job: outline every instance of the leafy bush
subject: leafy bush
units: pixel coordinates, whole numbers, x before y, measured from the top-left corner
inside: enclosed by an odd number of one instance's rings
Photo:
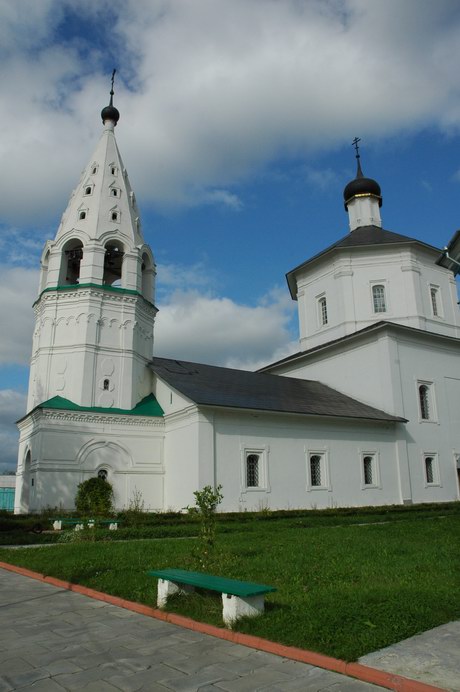
[[[222,491],[222,486],[218,485],[214,490],[209,484],[200,491],[195,491],[194,494],[201,524],[200,532],[201,552],[199,559],[201,566],[206,567],[210,557],[210,552],[214,547],[216,528],[216,519],[215,515],[217,507],[223,499]]]
[[[97,477],[93,477],[79,484],[75,501],[76,510],[81,514],[102,515],[106,515],[113,512],[113,489],[111,484],[104,479]]]

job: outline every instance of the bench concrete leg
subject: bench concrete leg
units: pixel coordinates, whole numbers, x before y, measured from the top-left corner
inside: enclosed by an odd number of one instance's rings
[[[161,608],[165,606],[169,596],[179,593],[182,594],[192,593],[196,590],[193,586],[182,584],[160,578],[158,579],[157,596],[157,607]]]
[[[62,522],[58,520],[57,520],[53,522],[53,529],[56,530],[61,530],[62,528]]]
[[[254,617],[264,613],[264,595],[260,595],[248,597],[245,598],[223,593],[222,595],[223,607],[223,621],[227,627],[231,627],[233,622],[242,617]]]
[[[118,524],[116,523],[110,523],[109,526],[109,530],[117,530],[118,528]]]

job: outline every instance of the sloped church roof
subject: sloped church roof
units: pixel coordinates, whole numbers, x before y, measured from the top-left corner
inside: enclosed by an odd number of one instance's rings
[[[300,379],[182,361],[155,357],[149,364],[154,373],[169,385],[196,404],[211,406],[332,417],[388,422],[407,422],[404,418],[394,416],[360,402],[317,381]]]

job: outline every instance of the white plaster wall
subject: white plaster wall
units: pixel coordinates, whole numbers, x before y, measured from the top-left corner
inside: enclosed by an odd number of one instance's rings
[[[316,379],[348,395],[389,413],[407,418],[409,422],[404,426],[405,449],[401,445],[400,453],[402,464],[405,454],[410,469],[407,483],[409,487],[404,493],[404,499],[410,499],[414,502],[452,501],[460,497],[456,471],[456,457],[460,449],[460,342],[434,337],[422,331],[415,333],[404,333],[390,328],[373,335],[363,335],[349,341],[304,357],[303,361],[275,369],[277,373],[304,379]],[[417,381],[433,382],[436,411],[436,420],[427,422],[420,419]],[[436,452],[439,460],[441,482],[439,486],[425,486],[423,470],[423,452]]]
[[[20,424],[20,439],[18,469],[18,486],[16,511],[37,511],[49,506],[72,510],[78,484],[90,477],[95,476],[100,468],[108,469],[108,480],[113,484],[116,509],[127,508],[135,490],[141,491],[146,510],[162,510],[164,505],[164,425],[162,419],[144,419],[127,417],[110,420],[110,416],[87,416],[56,412],[37,411]],[[24,488],[24,460],[28,449],[31,453],[30,477],[27,481],[27,488]],[[23,502],[28,494],[29,502]],[[32,487],[31,478],[35,481]]]
[[[399,322],[417,328],[460,337],[460,314],[456,301],[456,289],[451,272],[435,264],[438,255],[433,251],[412,246],[393,247],[375,246],[371,248],[358,248],[348,251],[341,251],[323,258],[297,273],[298,305],[301,349],[305,350],[354,332],[380,320]],[[385,288],[387,309],[384,313],[373,313],[372,288],[373,284],[383,284]],[[433,316],[430,292],[431,285],[439,286],[441,314],[437,317]],[[318,298],[323,295],[327,298],[328,324],[321,326],[318,313]]]
[[[186,507],[195,505],[194,491],[200,489],[199,458],[199,416],[196,407],[192,406],[178,413],[165,415],[165,500],[164,509],[180,510]]]
[[[398,356],[405,415],[409,420],[407,427],[408,450],[410,460],[412,489],[414,502],[429,502],[455,500],[460,498],[456,466],[456,459],[460,452],[460,344],[421,344],[413,338],[400,336],[398,340]],[[430,421],[423,421],[420,416],[417,381],[433,382],[432,415]],[[422,454],[435,452],[438,458],[440,474],[440,486],[426,486]]]
[[[183,410],[193,405],[192,401],[171,387],[156,375],[153,379],[152,392],[165,413],[166,416]]]
[[[54,396],[59,395],[80,405],[111,407],[130,409],[150,391],[151,377],[146,365],[152,355],[154,309],[150,307],[139,297],[107,293],[94,289],[79,289],[69,292],[44,294],[38,306],[30,378],[28,410]],[[103,389],[103,381],[106,377],[110,380],[110,389],[106,393]]]
[[[272,509],[285,508],[323,508],[339,506],[360,506],[398,503],[402,502],[398,469],[398,426],[319,420],[308,417],[262,414],[219,412],[216,416],[216,483],[222,484],[224,499],[220,509],[228,511],[255,510],[267,507]],[[264,488],[244,490],[244,449],[262,450],[266,460]],[[323,451],[327,454],[329,468],[329,489],[307,489],[307,453]],[[380,487],[363,489],[361,462],[361,454],[365,452],[376,452],[379,458]]]

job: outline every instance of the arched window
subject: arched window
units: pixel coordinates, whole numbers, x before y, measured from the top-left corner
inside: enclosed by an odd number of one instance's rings
[[[92,186],[86,186],[84,193],[87,196],[92,194]]]
[[[430,296],[431,300],[432,312],[433,316],[438,317],[440,316],[439,295],[439,288],[434,286],[430,286]]]
[[[124,251],[122,244],[116,241],[109,241],[105,247],[104,267],[103,284],[106,285],[111,285],[121,281],[122,275],[122,270]]]
[[[420,415],[423,420],[430,420],[430,389],[428,385],[424,384],[419,385],[418,391],[419,393]]]
[[[328,324],[328,319],[327,304],[326,297],[322,296],[318,301],[318,314],[319,326],[323,326]]]
[[[100,469],[97,474],[97,477],[103,480],[107,481],[108,477],[108,471],[105,469]]]
[[[79,215],[79,219],[82,220],[86,219],[86,211],[80,211]]]
[[[103,384],[103,390],[108,391],[109,389],[110,383],[109,379],[104,379]]]
[[[23,482],[20,502],[21,506],[21,511],[28,512],[30,508],[30,498],[31,476],[31,454],[30,450],[28,450],[24,459],[23,474]]]
[[[374,313],[382,313],[386,312],[386,306],[385,289],[384,285],[379,284],[372,287],[373,307]]]
[[[59,281],[59,285],[75,285],[79,283],[80,271],[80,267],[83,256],[83,245],[81,241],[77,239],[73,239],[68,241],[64,247],[61,262]]]
[[[249,454],[246,459],[246,487],[259,487],[259,455],[255,454]]]
[[[425,479],[427,484],[433,484],[435,479],[434,457],[430,456],[425,456]]]

